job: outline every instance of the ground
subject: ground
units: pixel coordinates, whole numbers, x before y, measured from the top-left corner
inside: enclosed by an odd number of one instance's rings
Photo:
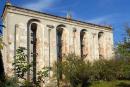
[[[126,80],[122,80],[118,81],[108,81],[110,82],[106,81],[97,81],[92,83],[89,87],[130,87],[130,81]]]

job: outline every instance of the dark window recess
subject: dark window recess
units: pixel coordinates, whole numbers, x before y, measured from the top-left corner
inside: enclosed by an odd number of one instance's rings
[[[37,80],[36,75],[36,45],[37,39],[36,38],[37,34],[36,36],[37,28],[37,24],[36,23],[32,23],[31,26],[31,36],[30,34],[31,38],[30,36],[31,40],[31,46],[30,46],[32,50],[31,52],[31,56],[33,60],[32,63],[33,61],[33,77],[32,75],[33,79],[32,77],[34,83],[36,83],[36,78]]]
[[[87,55],[84,55],[84,49],[85,45],[84,42],[86,31],[84,28],[82,31],[81,29],[80,36],[80,41],[81,53],[81,58],[83,58]]]
[[[62,58],[63,54],[62,55],[63,51],[62,53],[63,42],[62,38],[64,29],[62,28],[66,26],[62,25],[59,25],[56,30],[57,38],[57,52],[58,62],[62,62]],[[62,72],[58,72],[59,78],[62,79]]]

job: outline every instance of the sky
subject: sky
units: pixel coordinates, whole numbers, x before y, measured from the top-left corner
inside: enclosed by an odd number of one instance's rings
[[[124,37],[125,33],[124,26],[126,24],[130,24],[130,0],[10,0],[10,1],[12,4],[13,5],[21,7],[30,9],[47,13],[59,16],[61,16],[65,17],[67,13],[68,12],[70,11],[73,19],[79,20],[92,23],[103,25],[111,25],[113,28],[114,44],[116,44],[122,41]],[[0,0],[0,15],[2,15],[2,13],[6,0]],[[1,20],[0,18],[0,22],[1,24]]]

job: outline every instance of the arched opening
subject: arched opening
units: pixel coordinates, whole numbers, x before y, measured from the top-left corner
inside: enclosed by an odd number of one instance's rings
[[[56,39],[57,39],[56,41],[57,41],[57,62],[60,63],[62,62],[63,56],[64,55],[63,49],[64,50],[64,46],[65,44],[64,43],[65,43],[65,38],[64,38],[65,36],[64,36],[65,31],[64,28],[66,27],[64,25],[59,25],[59,26],[57,26],[57,28],[56,28]],[[58,78],[58,81],[59,79],[62,79],[62,71],[60,70],[60,66],[58,64],[57,69],[58,69],[57,73],[58,72],[58,76],[59,78]],[[59,70],[60,70],[60,71]],[[59,82],[59,81],[58,82]]]
[[[87,30],[83,29],[82,31],[81,29],[80,36],[80,41],[81,53],[81,58],[85,58],[87,55],[87,43],[86,45],[87,37],[86,39],[87,34]]]
[[[64,54],[63,49],[64,51],[64,44],[65,46],[64,42],[65,44],[64,31],[65,33],[64,27],[66,26],[62,25],[58,25],[60,26],[57,26],[56,31],[57,36],[56,34],[57,38],[57,53],[58,61],[62,61],[62,58]]]
[[[103,54],[103,32],[99,32],[98,34],[98,38],[99,50],[99,58],[103,58],[104,57]]]
[[[75,51],[73,51],[75,55],[76,47],[76,33],[77,31],[75,27],[73,30],[73,49]]]
[[[36,75],[37,71],[36,73],[37,70],[36,69],[37,65],[36,67],[37,63],[36,65],[37,57],[37,51],[36,53],[37,47],[37,32],[38,24],[40,21],[36,19],[32,19],[28,21],[27,26],[27,62],[29,63],[33,63],[32,66],[32,67],[29,71],[28,69],[27,75],[27,79],[28,81],[32,80],[31,83],[32,81],[35,85],[36,81],[36,78],[37,80]]]
[[[31,46],[30,44],[31,54],[31,59],[33,62],[33,81],[35,84],[36,80],[36,53],[37,55],[36,48],[36,43],[37,39],[36,35],[37,29],[37,24],[36,23],[32,23],[31,25],[31,29],[30,32],[31,30],[30,35],[31,35],[30,38]]]

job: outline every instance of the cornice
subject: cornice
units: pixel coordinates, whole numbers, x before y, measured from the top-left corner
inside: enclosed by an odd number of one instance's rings
[[[4,18],[7,12],[7,7],[9,7],[5,5],[1,16],[2,20],[4,20]]]
[[[24,13],[28,13],[28,14],[34,14],[34,15],[37,15],[42,17],[52,18],[53,19],[64,21],[70,23],[78,24],[78,25],[90,26],[90,27],[96,27],[96,28],[104,28],[111,31],[112,30],[112,27],[108,26],[97,25],[98,24],[88,23],[88,22],[83,22],[84,21],[74,20],[74,19],[68,19],[64,17],[56,16],[51,14],[48,14],[48,13],[43,13],[44,12],[34,11],[34,10],[30,10],[31,9],[21,8],[21,7],[12,6],[12,5],[11,6],[5,6],[5,9],[4,10],[6,10],[6,7],[9,7],[7,9],[13,10],[12,11],[16,12],[17,10],[18,12],[24,12]],[[4,12],[5,12],[5,11]]]

